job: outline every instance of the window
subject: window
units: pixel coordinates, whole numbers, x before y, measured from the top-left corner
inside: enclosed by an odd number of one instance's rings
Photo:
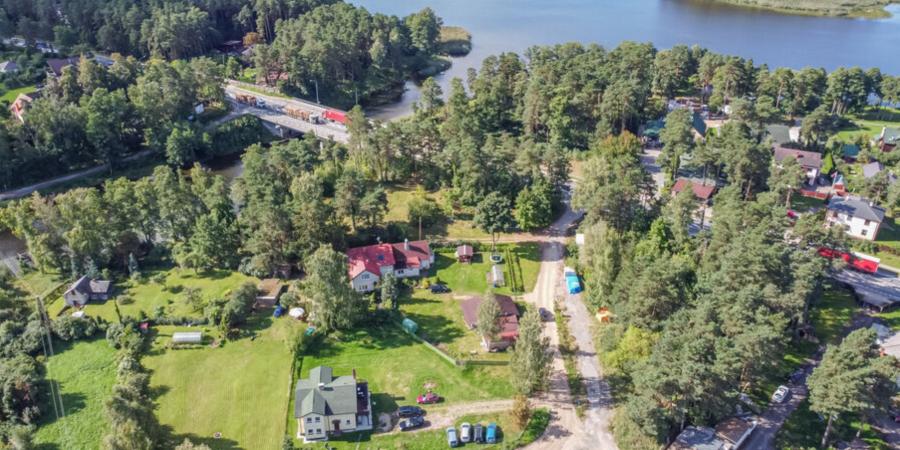
[[[864,229],[861,231],[861,235],[863,236],[867,236],[868,230]]]
[[[351,420],[349,419],[347,419],[346,422],[346,424],[351,424]]]
[[[310,423],[312,422],[312,418],[311,417],[307,417],[306,419],[306,423]]]
[[[864,224],[865,226],[869,226],[870,224],[870,220],[865,220]]]
[[[320,429],[316,429],[316,433],[319,434],[321,434],[322,430]]]
[[[369,278],[369,274],[367,273],[363,273],[361,278],[363,279],[367,279]]]
[[[321,417],[317,417],[319,416],[315,417],[315,421],[316,423],[320,423],[321,421]]]

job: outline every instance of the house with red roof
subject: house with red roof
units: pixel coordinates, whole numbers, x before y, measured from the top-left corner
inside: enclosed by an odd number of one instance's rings
[[[696,183],[688,179],[683,178],[679,178],[671,189],[672,196],[674,196],[688,188],[692,190],[696,198],[707,203],[712,197],[716,189],[715,185],[708,186],[698,183]]]
[[[386,243],[352,248],[347,251],[348,261],[348,274],[354,289],[359,292],[372,292],[378,283],[384,275],[391,273],[398,278],[418,277],[423,272],[428,270],[434,262],[434,255],[427,241],[411,241],[406,240],[402,243]]]

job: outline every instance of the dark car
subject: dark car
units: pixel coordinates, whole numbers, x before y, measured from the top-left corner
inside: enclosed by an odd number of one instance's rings
[[[484,427],[479,423],[475,423],[473,430],[473,442],[478,443],[484,443]]]
[[[416,406],[401,406],[398,410],[399,417],[404,418],[408,418],[420,416],[426,412],[423,409]]]
[[[420,416],[415,416],[404,420],[399,423],[399,429],[402,431],[406,431],[423,426],[425,422],[424,418]]]
[[[450,288],[446,285],[445,284],[437,283],[438,284],[433,284],[430,289],[432,293],[448,293],[450,292]]]
[[[539,310],[539,314],[542,320],[545,321],[552,321],[553,317],[552,313],[545,308],[540,306]]]

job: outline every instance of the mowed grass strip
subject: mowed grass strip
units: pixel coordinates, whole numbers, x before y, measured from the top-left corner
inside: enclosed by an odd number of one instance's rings
[[[491,251],[478,252],[474,255],[472,263],[458,263],[455,254],[455,250],[443,250],[436,253],[433,273],[433,281],[439,281],[445,283],[457,294],[467,294],[480,295],[484,294],[488,287],[488,280],[487,276],[493,264],[490,259]],[[513,292],[511,284],[513,280],[507,279],[506,286],[495,289],[495,292],[503,294],[518,294],[530,292],[534,289],[540,269],[540,244],[535,242],[513,244],[501,244],[497,246],[498,253],[505,256],[501,265],[506,279],[510,277],[510,271],[507,265],[514,264],[512,272],[517,279],[516,285],[521,285],[521,292]],[[515,254],[515,261],[509,261],[505,254]]]
[[[43,417],[35,434],[35,442],[39,448],[84,449],[100,448],[102,438],[109,428],[104,408],[104,402],[110,396],[116,373],[115,351],[102,337],[89,341],[81,341],[72,343],[54,342],[56,354],[48,359],[48,378],[58,382],[65,410],[65,417],[56,421],[53,407],[49,403],[43,406]]]
[[[252,318],[249,328],[256,331],[256,339],[246,338],[227,342],[222,348],[164,349],[174,331],[186,331],[190,328],[160,327],[153,349],[142,361],[151,372],[151,385],[156,397],[158,419],[177,442],[189,437],[195,443],[202,442],[214,448],[280,449],[285,430],[284,415],[290,398],[288,394],[292,356],[285,341],[292,327],[303,327],[302,323],[285,318],[273,319],[266,312]],[[215,433],[221,433],[221,438],[214,439]]]

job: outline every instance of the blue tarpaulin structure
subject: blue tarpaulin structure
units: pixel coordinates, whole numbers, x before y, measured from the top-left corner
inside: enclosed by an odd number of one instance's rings
[[[277,305],[273,313],[273,316],[277,318],[277,317],[281,317],[284,313],[284,309],[281,305]]]
[[[412,320],[408,318],[404,318],[402,322],[402,326],[407,332],[411,334],[415,334],[416,333],[418,329],[418,325]]]
[[[564,273],[566,285],[567,290],[569,294],[576,294],[582,291],[580,280],[577,274],[574,269],[569,268],[565,268]]]

